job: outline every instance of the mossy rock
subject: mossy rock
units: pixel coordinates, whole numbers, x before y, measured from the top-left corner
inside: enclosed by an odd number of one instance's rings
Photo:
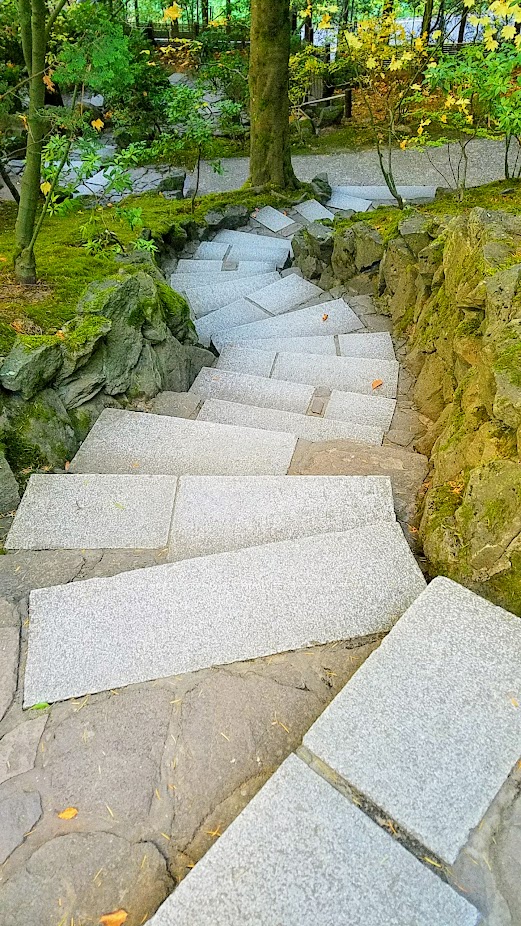
[[[106,348],[103,344],[91,357],[88,362],[67,379],[59,382],[55,387],[63,403],[67,409],[75,408],[91,400],[104,386],[106,382]]]
[[[417,212],[414,212],[401,221],[398,227],[399,233],[413,254],[417,255],[422,251],[429,246],[432,240],[431,232],[432,228],[432,221],[429,217]]]
[[[8,420],[8,425],[4,433],[5,453],[10,466],[17,476],[27,476],[33,469],[63,467],[66,461],[72,459],[79,446],[73,424],[58,394],[53,389],[44,389],[29,401],[25,401],[17,396],[6,398],[4,405]]]
[[[508,460],[492,462],[475,469],[471,472],[463,501],[456,514],[456,523],[464,541],[468,556],[468,564],[476,578],[484,579],[504,568],[509,569],[511,564],[508,558],[508,550],[511,544],[521,533],[521,463]]]
[[[5,389],[15,392],[20,392],[24,399],[30,399],[55,377],[63,362],[63,352],[60,340],[56,337],[20,335],[0,368],[0,382]]]
[[[499,340],[494,345],[496,355],[493,365],[493,370],[496,386],[496,393],[494,401],[493,410],[495,416],[509,426],[517,429],[521,424],[521,321],[515,321],[506,326]]]
[[[59,383],[70,378],[74,373],[88,363],[95,349],[110,331],[113,323],[108,319],[100,315],[89,315],[87,316],[77,316],[64,326],[62,330],[63,342],[64,362],[54,382]]]
[[[151,343],[145,341],[137,364],[132,371],[130,383],[127,393],[128,398],[133,399],[142,399],[146,400],[154,397],[162,389],[163,383],[163,376],[161,364],[156,352]]]
[[[20,494],[17,481],[5,456],[4,452],[0,449],[0,514],[6,514],[16,509],[20,500]]]
[[[436,354],[430,354],[426,358],[414,388],[414,400],[420,412],[425,415],[433,421],[437,420],[441,414],[446,404],[443,393],[443,380],[447,370],[441,358]]]

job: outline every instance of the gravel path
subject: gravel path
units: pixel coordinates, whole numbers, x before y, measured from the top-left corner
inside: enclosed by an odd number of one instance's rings
[[[331,183],[339,185],[348,184],[361,185],[382,184],[382,179],[376,151],[372,149],[325,154],[293,156],[294,169],[301,180],[310,181],[317,173],[326,172]],[[398,150],[393,153],[393,160],[396,180],[400,183],[448,186],[452,184],[448,145],[426,150]],[[479,138],[469,145],[468,185],[476,185],[504,178],[504,143]],[[233,158],[222,160],[223,174],[216,174],[208,162],[202,165],[200,189],[201,193],[222,192],[239,188],[246,182],[248,175],[248,158]],[[453,163],[457,163],[458,150],[453,145],[450,153]]]

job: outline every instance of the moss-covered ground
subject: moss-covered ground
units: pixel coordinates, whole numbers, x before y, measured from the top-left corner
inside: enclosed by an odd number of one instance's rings
[[[36,286],[20,286],[15,282],[12,269],[16,204],[1,202],[0,207],[0,354],[6,354],[18,333],[30,335],[54,333],[75,314],[77,303],[86,286],[93,281],[108,277],[118,270],[117,254],[108,247],[102,254],[89,254],[85,248],[82,227],[95,215],[100,227],[106,227],[127,248],[137,236],[140,229],[134,231],[107,206],[94,212],[84,207],[64,216],[48,216],[36,244],[36,257],[39,281]],[[205,196],[198,199],[192,215],[190,201],[168,200],[156,193],[127,197],[125,206],[141,208],[143,226],[151,229],[154,238],[158,239],[170,232],[173,227],[192,222],[204,224],[204,216],[209,210],[221,209],[230,204],[241,204],[252,210],[259,205],[270,204],[282,207],[289,205],[299,194],[285,196],[275,193],[260,195],[243,190],[230,193]]]

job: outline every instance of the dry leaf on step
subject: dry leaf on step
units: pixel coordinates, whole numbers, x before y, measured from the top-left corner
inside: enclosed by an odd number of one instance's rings
[[[383,380],[381,379],[377,379],[372,382],[372,388],[373,390],[383,385]]]
[[[99,922],[105,926],[121,926],[128,919],[128,914],[124,909],[120,909],[111,913],[101,916]]]
[[[78,815],[78,809],[74,807],[68,807],[61,812],[57,814],[59,818],[65,820],[70,820],[74,818]]]
[[[322,316],[322,320],[325,321],[327,320],[329,316],[327,315],[329,314],[325,314]]]

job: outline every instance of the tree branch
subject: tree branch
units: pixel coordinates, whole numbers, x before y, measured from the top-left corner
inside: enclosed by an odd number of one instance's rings
[[[68,0],[58,0],[58,2],[51,13],[47,22],[46,29],[46,42],[48,41],[52,28],[57,18],[65,6],[68,2]]]

